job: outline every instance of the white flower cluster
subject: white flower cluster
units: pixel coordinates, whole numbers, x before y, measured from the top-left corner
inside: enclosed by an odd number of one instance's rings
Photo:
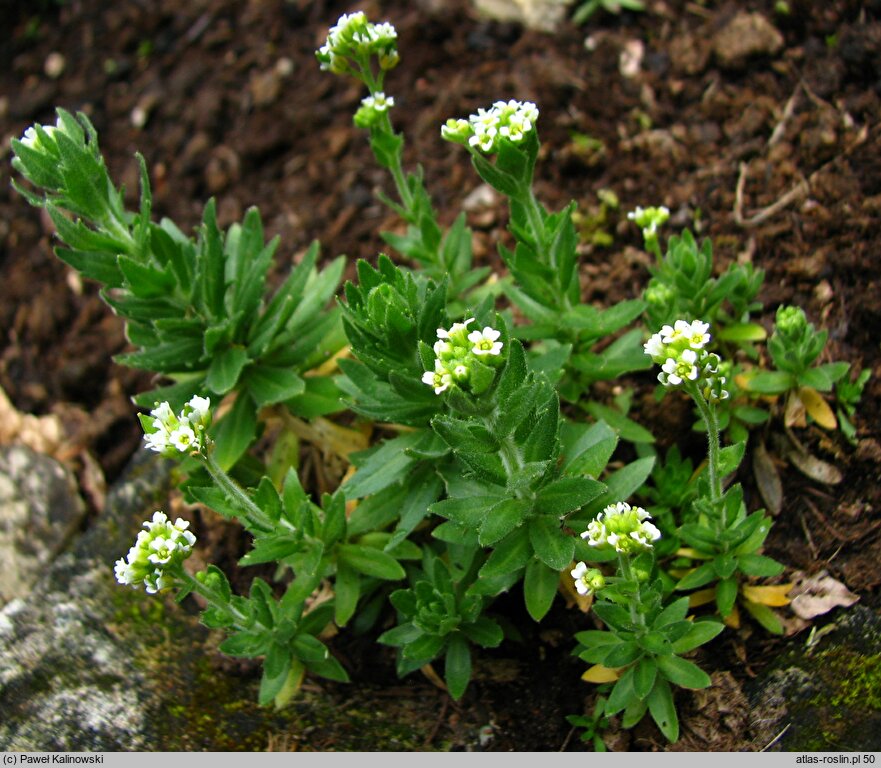
[[[605,578],[601,572],[595,568],[588,568],[585,562],[581,561],[577,563],[575,568],[570,571],[577,593],[583,596],[589,596],[594,594],[605,586]]]
[[[434,343],[435,363],[434,371],[425,371],[421,381],[435,388],[435,394],[440,394],[452,386],[465,384],[469,381],[474,360],[478,359],[491,362],[500,358],[503,343],[499,339],[501,332],[487,326],[481,331],[476,330],[468,332],[468,325],[473,322],[475,318],[470,318],[461,323],[455,323],[449,330],[441,328],[437,330],[438,341]]]
[[[690,382],[697,383],[708,400],[715,402],[727,399],[730,395],[724,387],[727,378],[719,374],[720,356],[705,350],[711,339],[709,332],[709,324],[696,320],[690,323],[684,320],[676,320],[673,326],[665,325],[644,344],[644,350],[662,369],[657,378],[662,385],[673,388],[686,385]]]
[[[134,546],[130,549],[126,559],[120,558],[115,565],[115,575],[118,583],[136,588],[143,584],[147,592],[152,594],[172,586],[174,581],[173,575],[168,572],[179,566],[191,553],[196,538],[188,529],[190,523],[179,518],[172,524],[163,512],[156,511],[151,521],[144,522],[144,530],[139,532]]]
[[[649,241],[656,238],[658,227],[668,220],[670,213],[668,209],[664,206],[643,208],[638,206],[635,210],[628,213],[627,218],[635,223],[642,228],[642,232],[645,240]]]
[[[175,415],[167,401],[159,404],[150,412],[150,416],[140,416],[145,432],[144,438],[147,448],[167,456],[172,456],[182,453],[198,453],[205,447],[205,432],[211,420],[210,405],[210,398],[194,396],[184,406],[179,414]]]
[[[513,99],[508,101],[496,101],[490,109],[479,108],[476,114],[470,115],[468,119],[451,119],[441,128],[442,138],[457,143],[466,144],[488,154],[496,152],[499,148],[499,141],[506,140],[519,145],[533,129],[540,113],[533,102],[521,102]]]
[[[394,97],[385,95],[382,91],[371,94],[363,99],[362,98],[361,105],[354,115],[354,122],[357,127],[362,128],[368,128],[376,124],[380,119],[382,114],[395,105]]]
[[[376,24],[369,22],[364,12],[359,11],[349,14],[343,14],[334,26],[330,28],[326,42],[316,53],[321,69],[340,74],[357,71],[352,66],[352,60],[359,66],[366,64],[363,60],[373,55],[377,56],[381,69],[386,70],[393,68],[398,62],[399,58],[397,50],[397,32],[393,25],[387,22]]]
[[[588,526],[587,530],[580,535],[587,540],[589,545],[597,547],[610,546],[620,553],[631,553],[652,548],[653,542],[660,538],[660,531],[649,521],[651,517],[642,507],[631,507],[627,502],[618,502],[606,507]]]

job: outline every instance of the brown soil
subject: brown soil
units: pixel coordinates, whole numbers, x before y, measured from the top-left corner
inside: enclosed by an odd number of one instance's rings
[[[479,182],[463,151],[440,140],[439,125],[501,97],[538,103],[543,153],[537,172],[537,195],[554,210],[574,199],[585,213],[598,208],[597,191],[611,188],[622,201],[604,225],[614,244],[584,247],[585,300],[605,305],[638,295],[649,278],[638,232],[623,214],[638,205],[666,204],[679,227],[699,222],[700,235],[712,237],[718,266],[750,259],[766,271],[762,322],[769,328],[779,303],[798,303],[818,326],[829,329],[828,358],[873,371],[856,416],[857,445],[815,427],[793,431],[799,441],[843,474],[843,483],[826,485],[779,461],[785,497],[766,551],[795,571],[828,571],[873,607],[879,607],[881,503],[881,354],[877,332],[881,321],[881,6],[878,2],[789,0],[790,14],[780,16],[771,0],[714,4],[657,0],[646,14],[598,15],[581,29],[567,22],[553,35],[482,19],[458,0],[364,2],[370,18],[391,20],[399,30],[402,64],[386,81],[397,102],[393,118],[407,138],[406,162],[422,164],[437,207],[448,222]],[[390,186],[350,119],[362,93],[353,85],[318,71],[313,52],[347,4],[290,0],[105,3],[98,0],[10,1],[0,42],[0,327],[0,386],[23,413],[60,415],[73,450],[67,452],[93,504],[100,506],[101,476],[112,482],[140,442],[140,431],[128,398],[151,385],[148,375],[113,365],[111,357],[127,348],[123,328],[90,285],[81,283],[52,253],[51,225],[10,188],[9,141],[34,121],[51,122],[55,106],[87,112],[96,125],[112,175],[137,190],[136,150],[147,158],[157,214],[172,217],[185,232],[197,223],[207,197],[216,196],[222,224],[231,223],[251,205],[259,207],[270,235],[280,234],[279,273],[316,237],[329,258],[341,253],[373,260],[382,246],[377,232],[399,224],[373,194]],[[592,709],[593,691],[578,679],[585,665],[570,656],[573,632],[586,626],[584,615],[558,604],[541,627],[530,621],[514,597],[501,603],[524,637],[478,659],[473,685],[459,704],[437,702],[438,721],[432,743],[467,747],[457,723],[491,724],[486,750],[583,749],[564,717]],[[702,660],[717,682],[713,693],[679,698],[684,734],[676,749],[755,749],[744,688],[785,643],[748,625],[726,634]],[[356,682],[393,692],[398,684],[388,650],[342,635],[333,642]],[[634,377],[638,407],[632,414],[660,435],[683,435],[680,409],[653,404],[650,377]],[[479,260],[495,264],[495,242],[505,238],[505,210],[501,201],[470,214]],[[611,733],[609,744],[620,750],[669,749],[656,729],[646,722],[631,733]],[[729,26],[738,9],[759,13],[779,31],[780,39],[752,28],[753,51]],[[621,54],[643,45],[638,70],[623,75]],[[743,471],[751,507],[761,506],[751,474]],[[601,140],[603,150],[584,152],[578,134]]]

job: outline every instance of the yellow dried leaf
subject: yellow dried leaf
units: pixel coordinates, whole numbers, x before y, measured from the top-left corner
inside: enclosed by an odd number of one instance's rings
[[[808,387],[803,387],[799,389],[799,396],[804,405],[806,411],[814,420],[818,424],[825,429],[831,430],[836,429],[838,425],[836,417],[831,408],[816,389]]]
[[[714,601],[716,592],[715,587],[711,587],[700,590],[689,595],[689,607],[693,608],[702,606],[710,603]]]
[[[426,678],[440,690],[447,691],[447,688],[445,683],[436,672],[430,663],[421,666],[420,670]]]
[[[587,682],[599,684],[603,683],[614,682],[619,679],[621,672],[621,668],[609,668],[599,664],[596,664],[591,667],[583,674],[581,679]]]
[[[785,583],[787,584],[762,586],[750,585],[742,585],[741,590],[744,597],[751,602],[773,607],[780,607],[788,605],[790,601],[788,594],[793,588],[793,583]]]
[[[730,628],[735,629],[740,629],[740,613],[736,603],[733,607],[732,612],[727,616],[723,618],[723,623]]]
[[[559,580],[558,589],[564,597],[566,608],[571,608],[576,605],[580,611],[584,613],[588,613],[594,600],[593,595],[580,595],[575,588],[573,579],[569,573],[575,566],[574,560],[568,568],[561,572]]]

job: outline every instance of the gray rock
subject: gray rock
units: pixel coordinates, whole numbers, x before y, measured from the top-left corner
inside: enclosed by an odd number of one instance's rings
[[[0,747],[7,750],[139,750],[147,744],[143,718],[148,689],[147,680],[132,664],[131,649],[113,629],[112,619],[120,604],[115,595],[110,552],[126,552],[139,523],[168,473],[157,462],[141,460],[109,497],[104,516],[44,571],[44,575],[27,597],[13,600],[0,613],[0,709],[4,714],[0,728]]]
[[[0,574],[0,606],[12,600],[26,596],[33,585],[56,556],[66,547],[79,528],[86,511],[85,505],[77,492],[75,480],[69,470],[52,458],[22,445],[0,446],[0,560],[3,564]]]
[[[333,684],[310,679],[290,705],[281,711],[257,707],[260,661],[236,663],[215,650],[223,635],[208,632],[198,621],[198,608],[191,598],[178,605],[169,595],[152,595],[116,584],[112,564],[130,548],[142,522],[165,505],[169,478],[168,465],[144,450],[136,455],[124,478],[110,490],[103,515],[47,568],[28,596],[10,601],[0,614],[0,749],[11,751],[201,751],[327,750],[352,751],[430,749],[444,695],[425,682],[411,681],[391,698],[369,686]]]

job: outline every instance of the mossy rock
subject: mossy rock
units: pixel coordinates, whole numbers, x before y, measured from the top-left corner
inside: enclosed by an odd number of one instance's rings
[[[785,654],[755,685],[750,696],[758,720],[755,724],[759,741],[771,745],[770,751],[881,751],[881,619],[876,612],[864,606],[857,606],[849,609],[815,635],[815,642],[804,641]]]
[[[129,549],[143,520],[165,505],[169,484],[169,466],[152,455],[141,451],[109,495],[104,513],[47,570],[28,597],[11,601],[0,614],[0,749],[11,751],[252,751],[275,750],[404,751],[447,748],[451,745],[432,740],[446,696],[423,680],[405,682],[393,692],[365,686],[328,683],[308,678],[295,700],[281,711],[257,706],[260,660],[240,665],[215,650],[222,636],[208,631],[198,620],[199,609],[191,597],[179,605],[168,595],[154,596],[116,584],[112,563]]]

